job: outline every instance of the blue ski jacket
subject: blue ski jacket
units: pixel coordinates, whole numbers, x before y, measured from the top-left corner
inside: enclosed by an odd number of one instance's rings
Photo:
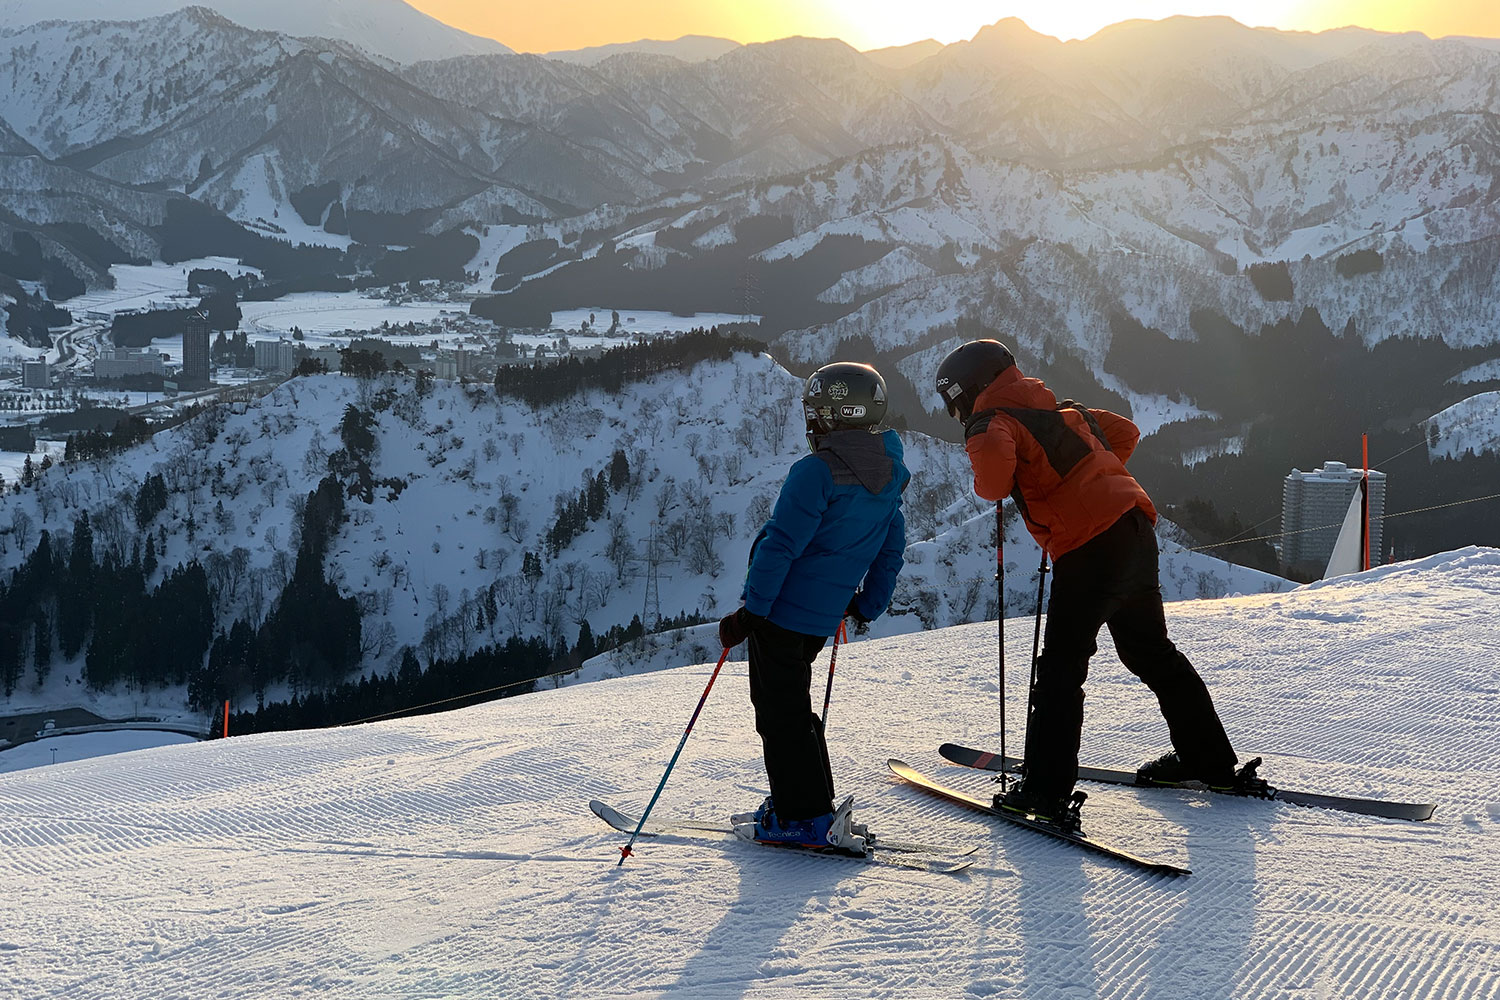
[[[887,610],[903,560],[905,530],[900,499],[910,479],[898,434],[889,430],[876,435],[863,430],[842,430],[821,436],[816,451],[793,464],[771,515],[753,545],[742,597],[748,610],[796,633],[826,636],[834,634],[856,590],[859,594],[858,611],[870,620]]]

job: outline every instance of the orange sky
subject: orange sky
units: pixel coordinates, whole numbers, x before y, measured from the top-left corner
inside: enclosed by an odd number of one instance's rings
[[[946,43],[970,37],[982,26],[1015,15],[1036,30],[1062,38],[1086,37],[1105,25],[1129,18],[1159,18],[1177,14],[1225,14],[1247,24],[1313,31],[1353,24],[1385,31],[1421,31],[1436,38],[1449,33],[1500,37],[1500,0],[1432,0],[1426,3],[1389,0],[1117,0],[1110,2],[1047,0],[987,3],[982,0],[631,0],[525,0],[407,0],[415,7],[463,30],[496,38],[516,50],[537,52],[651,38],[670,39],[686,34],[717,35],[748,43],[795,35],[838,37],[861,49],[903,44],[931,37]]]

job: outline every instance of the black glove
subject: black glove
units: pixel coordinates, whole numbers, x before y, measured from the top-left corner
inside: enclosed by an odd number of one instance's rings
[[[868,624],[871,620],[860,611],[858,607],[859,595],[857,592],[850,600],[848,605],[844,613],[844,617],[853,619],[857,626],[863,626]]]
[[[764,621],[763,617],[750,612],[744,606],[723,618],[719,621],[719,636],[722,648],[729,649],[740,644]]]

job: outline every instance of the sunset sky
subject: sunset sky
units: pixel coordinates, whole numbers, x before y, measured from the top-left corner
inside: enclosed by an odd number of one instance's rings
[[[412,5],[458,28],[495,38],[518,51],[551,51],[648,38],[668,39],[687,34],[715,35],[749,43],[796,35],[841,38],[860,49],[898,45],[930,38],[946,43],[971,37],[979,28],[1008,16],[1019,17],[1035,30],[1064,39],[1085,37],[1109,24],[1131,18],[1161,18],[1176,14],[1227,15],[1249,25],[1315,31],[1352,24],[1384,31],[1420,31],[1434,37],[1452,34],[1500,37],[1500,3],[1495,0],[1231,0],[1114,0],[1107,2],[940,0],[559,0],[549,3],[532,0],[408,0]]]

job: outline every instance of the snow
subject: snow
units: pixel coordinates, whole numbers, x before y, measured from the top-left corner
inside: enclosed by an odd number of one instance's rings
[[[1500,391],[1476,394],[1430,417],[1426,423],[1430,458],[1461,458],[1468,454],[1500,453]]]
[[[96,289],[60,302],[80,320],[89,312],[113,313],[139,309],[174,308],[197,304],[198,297],[188,295],[188,278],[193,269],[221,269],[233,278],[245,274],[261,275],[259,271],[228,257],[207,257],[170,264],[157,262],[147,265],[112,265],[108,271],[115,281],[114,289]]]
[[[0,25],[15,27],[53,19],[77,21],[104,18],[120,21],[152,18],[193,5],[204,6],[243,26],[258,30],[277,31],[297,37],[321,37],[338,39],[402,63],[476,53],[501,53],[511,51],[499,42],[460,31],[422,13],[401,0],[192,0],[111,0],[107,5],[95,0],[0,0]]]
[[[165,746],[197,742],[192,736],[155,730],[122,730],[51,737],[21,744],[0,752],[0,774],[55,764],[61,764]]]
[[[0,475],[9,488],[20,480],[28,453],[4,450],[0,450]],[[38,439],[34,449],[30,454],[34,468],[38,467],[44,456],[50,454],[55,462],[62,462],[66,442],[51,441]]]
[[[725,313],[700,313],[681,315],[666,311],[632,310],[619,309],[621,330],[628,334],[656,335],[681,332],[699,328],[707,329],[746,321],[756,323],[762,318],[758,315],[745,316]],[[586,306],[579,308],[552,311],[552,328],[570,331],[575,330],[593,314],[594,320],[590,327],[601,333],[610,327],[612,306]]]
[[[424,301],[393,302],[358,292],[310,292],[290,294],[273,301],[240,303],[242,318],[241,328],[253,339],[273,338],[286,335],[294,325],[308,334],[330,334],[377,330],[384,324],[396,326],[408,323],[425,324],[436,322],[446,314],[454,317],[468,315],[467,303]]]
[[[4,528],[53,526],[60,539],[87,509],[101,549],[129,545],[133,532],[114,497],[160,471],[171,481],[167,509],[157,518],[159,573],[196,556],[221,583],[218,613],[225,627],[240,615],[259,623],[282,585],[287,550],[296,538],[295,504],[325,476],[341,416],[350,404],[376,412],[374,476],[407,484],[398,494],[351,502],[327,571],[367,608],[361,628],[372,647],[362,669],[387,672],[405,644],[429,658],[472,651],[504,635],[541,635],[574,643],[584,617],[596,635],[643,612],[642,555],[655,520],[659,537],[681,531],[660,579],[660,611],[669,617],[688,611],[716,617],[737,607],[747,553],[792,463],[805,453],[798,403],[802,382],[766,356],[740,355],[627,385],[616,395],[595,390],[537,409],[495,395],[493,387],[436,381],[425,399],[416,396],[411,379],[390,374],[375,381],[332,375],[291,379],[251,404],[220,409],[106,460],[64,464],[42,476],[38,487],[0,502],[0,539],[11,540]],[[996,615],[991,507],[974,500],[967,457],[957,445],[910,433],[904,439],[914,485],[907,491],[908,563],[881,632],[909,632]],[[1169,600],[1287,588],[1287,581],[1163,544],[1163,589]],[[552,556],[547,543],[559,500],[577,497],[581,470],[606,470],[617,448],[627,454],[632,483],[612,495],[607,513]],[[1030,607],[1037,549],[1017,522],[1008,538],[1007,608]],[[535,588],[514,587],[524,552],[545,554],[544,577]],[[66,691],[32,692],[29,670],[18,692],[38,708],[69,704]],[[631,555],[618,568],[608,556],[615,523],[621,524]],[[500,614],[475,630],[478,602],[493,586]],[[21,545],[0,546],[0,572],[21,562]],[[54,663],[52,677],[80,674],[76,663]],[[508,497],[516,518],[507,525],[500,513]],[[192,511],[199,535],[190,543],[186,526]],[[181,690],[162,695],[183,707]]]
[[[294,244],[330,247],[346,251],[354,241],[349,236],[328,233],[320,227],[307,224],[291,204],[288,196],[292,191],[285,178],[279,154],[273,152],[245,158],[239,165],[231,185],[231,204],[225,206],[227,215],[272,238],[288,241]]]
[[[708,663],[535,693],[456,712],[340,729],[246,736],[30,769],[0,777],[0,874],[7,888],[0,963],[13,996],[81,998],[238,997],[939,997],[1386,998],[1484,1000],[1500,991],[1500,890],[1493,876],[1500,788],[1488,755],[1500,739],[1493,620],[1500,593],[1500,550],[1470,549],[1282,594],[1174,604],[1167,611],[1172,635],[1202,671],[1241,753],[1264,754],[1269,779],[1302,790],[1440,803],[1433,821],[1417,824],[1195,793],[1088,786],[1087,826],[1124,847],[1194,868],[1185,879],[1151,876],[965,811],[894,781],[882,763],[893,754],[976,794],[993,790],[989,776],[945,765],[934,750],[944,739],[991,747],[996,739],[995,624],[981,623],[902,637],[856,641],[840,653],[829,726],[833,773],[877,832],[978,847],[972,870],[947,877],[697,839],[642,840],[623,867],[614,866],[624,838],[587,812],[591,796],[635,812],[648,800],[712,669]],[[757,802],[765,787],[742,666],[730,663],[719,677],[654,815],[712,820]],[[1106,641],[1091,670],[1083,759],[1126,766],[1160,750],[1167,738],[1150,693],[1123,670]],[[1025,669],[1009,672],[1012,736],[1019,744]],[[1006,623],[1011,650],[1028,648],[1031,620]]]

